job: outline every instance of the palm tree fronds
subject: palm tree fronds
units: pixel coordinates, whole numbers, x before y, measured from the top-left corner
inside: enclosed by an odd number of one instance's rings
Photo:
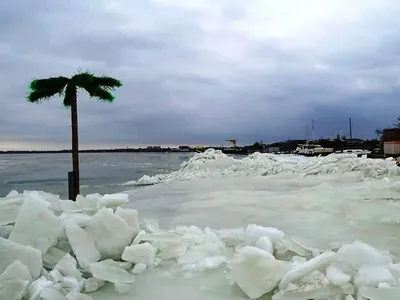
[[[39,90],[33,90],[28,94],[27,98],[26,98],[28,102],[35,103],[39,103],[44,100],[47,100],[53,96],[61,92],[60,91],[59,89],[41,89]]]
[[[37,79],[33,80],[30,84],[30,88],[32,91],[45,90],[61,90],[61,92],[67,83],[68,83],[69,79],[65,77],[60,76],[58,77],[52,77],[45,79]]]
[[[100,86],[101,86],[101,88],[108,90],[113,90],[118,87],[121,87],[122,85],[121,81],[118,80],[114,78],[105,76],[100,76],[102,77],[95,77],[95,83]]]
[[[90,97],[97,98],[101,101],[104,102],[112,103],[114,101],[114,97],[108,90],[98,86],[96,87],[92,87],[91,86],[83,88],[89,93]]]
[[[89,72],[82,72],[75,75],[71,78],[71,80],[74,84],[75,85],[82,88],[85,88],[85,86],[95,86],[95,75]]]
[[[69,84],[68,84],[65,90],[65,94],[63,103],[65,107],[69,108],[70,107],[71,107],[74,97],[78,97],[77,96],[76,94],[77,90],[76,86],[71,83]]]

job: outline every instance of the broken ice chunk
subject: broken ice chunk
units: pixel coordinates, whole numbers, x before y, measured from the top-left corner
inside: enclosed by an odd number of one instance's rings
[[[345,263],[351,267],[355,270],[357,270],[363,265],[385,265],[388,263],[387,258],[371,246],[361,242],[357,241],[353,243],[345,245],[340,248],[337,253],[337,261]]]
[[[54,283],[56,283],[60,282],[63,278],[62,274],[56,269],[53,269],[53,270],[49,272],[49,275],[51,279]]]
[[[66,232],[68,240],[75,255],[78,261],[80,266],[84,269],[88,267],[90,263],[96,262],[100,259],[100,255],[95,246],[94,242],[87,232],[77,225],[73,223],[71,223],[66,226]]]
[[[11,191],[7,194],[5,198],[11,198],[15,197],[19,195],[18,191],[14,190]]]
[[[134,229],[134,236],[136,236],[139,232],[140,231],[138,215],[138,211],[133,209],[126,209],[119,207],[116,210],[115,214],[119,216],[126,221],[126,223]]]
[[[43,300],[66,300],[66,297],[60,290],[53,287],[49,287],[43,289],[40,294],[40,299]]]
[[[391,285],[395,285],[397,284],[396,280],[390,272],[386,267],[382,266],[365,265],[360,268],[354,280],[354,284],[358,287],[364,286],[377,287],[380,282],[385,282]]]
[[[55,247],[51,248],[50,248],[43,257],[43,266],[49,269],[53,269],[55,266],[67,253]]]
[[[84,291],[87,292],[92,292],[97,290],[105,284],[104,280],[101,280],[93,277],[84,281]]]
[[[344,300],[354,300],[354,297],[351,295],[347,295]]]
[[[5,225],[13,223],[15,223],[20,207],[21,206],[23,202],[23,198],[22,197],[19,197],[15,198],[11,198],[7,199],[7,198],[0,201],[0,225]]]
[[[334,261],[336,257],[336,253],[332,252],[326,252],[308,261],[303,264],[297,266],[293,269],[288,272],[281,281],[279,285],[279,290],[285,290],[285,289],[289,283],[295,280],[305,276],[309,274],[314,271],[324,267]]]
[[[71,292],[66,295],[67,300],[92,300],[92,297],[88,295],[83,294],[78,292]]]
[[[281,231],[276,228],[272,227],[266,227],[260,226],[253,224],[251,224],[247,226],[247,227],[245,235],[246,235],[246,240],[249,245],[254,245],[258,239],[262,237],[263,236],[268,236],[271,240],[273,244],[274,244],[279,241],[283,238],[285,234]]]
[[[130,285],[126,283],[114,283],[114,287],[117,292],[121,294],[123,294],[128,293],[130,289]]]
[[[39,275],[42,268],[42,256],[40,251],[36,249],[29,246],[23,246],[14,242],[0,237],[0,273],[3,273],[9,265],[13,263],[17,260],[27,267],[32,278],[32,279],[36,279]]]
[[[120,217],[114,214],[106,208],[102,208],[93,216],[86,229],[89,235],[94,240],[97,249],[102,257],[107,258],[120,258],[125,246],[131,244],[134,233],[134,230]]]
[[[82,195],[78,195],[78,196],[76,199],[76,201],[82,209],[84,211],[97,211],[97,207],[99,202],[102,197],[102,195],[98,194],[89,194],[84,197]]]
[[[63,229],[58,219],[42,202],[27,198],[26,198],[19,211],[15,225],[10,235],[9,240],[13,241],[22,245],[28,246],[28,245],[40,250],[43,254],[47,252],[47,250],[56,244],[63,231]]]
[[[30,284],[26,293],[25,296],[26,299],[33,300],[39,299],[39,297],[43,289],[46,288],[50,287],[54,284],[52,282],[47,280],[44,276],[42,276]]]
[[[70,223],[71,223],[81,226],[79,227],[84,227],[90,222],[91,218],[91,216],[86,215],[82,213],[75,213],[67,212],[63,212],[60,216],[59,218],[64,227],[65,226]]]
[[[341,269],[331,266],[330,265],[327,269],[327,271],[326,275],[328,279],[331,282],[335,285],[341,286],[344,285],[350,281],[351,277],[343,272]]]
[[[19,261],[14,261],[14,262],[10,264],[0,276],[0,282],[4,281],[21,280],[31,282],[32,278],[27,267]]]
[[[270,238],[267,236],[263,236],[256,241],[255,246],[268,252],[272,254],[273,254],[273,245]]]
[[[77,269],[77,261],[68,253],[56,264],[55,269],[59,270],[64,276],[70,276],[78,278],[82,278],[82,273],[78,270]]]
[[[119,206],[121,206],[128,203],[129,202],[129,198],[128,194],[122,193],[118,194],[107,194],[102,197],[98,203],[98,208],[106,207],[111,208],[115,208]]]
[[[129,262],[121,261],[114,261],[119,267],[125,270],[128,270],[132,268],[133,263]]]
[[[278,283],[291,268],[291,264],[289,263],[273,259],[269,253],[263,250],[253,247],[248,246],[243,248],[241,252],[236,255],[229,261],[232,272],[232,278],[237,284],[252,300],[260,297],[264,294],[273,290]]]
[[[124,269],[120,268],[118,264],[111,259],[106,260],[90,264],[89,269],[94,277],[98,279],[114,283],[132,283],[135,281],[135,277]]]
[[[8,239],[8,238],[12,231],[13,227],[12,225],[3,225],[5,226],[0,226],[0,237],[2,237]]]
[[[0,299],[9,300],[21,300],[23,296],[24,296],[29,285],[29,281],[19,280],[9,280],[5,281],[0,281]]]
[[[141,244],[130,246],[125,247],[122,257],[123,260],[135,263],[143,263],[147,265],[154,265],[155,260],[156,256],[156,248],[154,248],[151,244],[147,243],[142,243],[144,244]]]
[[[82,282],[78,281],[78,279],[72,276],[65,276],[67,277],[63,277],[60,283],[63,289],[64,289],[68,292],[74,291],[79,292],[83,289],[83,284],[84,286],[83,280]]]
[[[273,296],[271,300],[297,300],[322,299],[326,300],[335,299],[340,299],[343,294],[342,290],[338,287],[334,286],[328,286],[318,287],[312,289],[304,290],[285,291],[281,291]]]
[[[134,274],[139,274],[143,273],[146,269],[147,268],[146,264],[142,263],[136,263],[134,267],[131,272]]]

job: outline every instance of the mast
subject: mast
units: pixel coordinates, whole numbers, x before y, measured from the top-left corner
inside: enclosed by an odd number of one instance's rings
[[[349,121],[349,131],[350,139],[350,143],[351,149],[353,144],[352,137],[352,120],[350,116]]]
[[[314,118],[312,121],[312,139],[314,142],[315,138],[315,127]]]

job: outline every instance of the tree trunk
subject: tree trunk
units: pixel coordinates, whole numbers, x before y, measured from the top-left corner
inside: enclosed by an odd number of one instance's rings
[[[78,138],[78,127],[77,104],[77,98],[76,87],[74,87],[74,91],[71,96],[72,97],[71,102],[71,117],[72,139],[72,150],[73,172],[74,192],[71,200],[75,201],[77,196],[80,192],[79,168],[79,161]]]

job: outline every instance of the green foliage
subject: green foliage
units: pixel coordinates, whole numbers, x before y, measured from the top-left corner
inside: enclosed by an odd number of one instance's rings
[[[110,92],[123,85],[119,80],[111,77],[103,76],[98,77],[88,71],[84,72],[80,72],[76,74],[69,79],[65,77],[52,77],[45,79],[35,79],[30,84],[30,91],[27,97],[28,102],[39,103],[44,100],[47,100],[57,94],[61,95],[65,94],[63,103],[65,107],[70,107],[74,96],[76,97],[77,88],[81,88],[87,91],[91,98],[96,98],[101,101],[110,103],[114,101],[114,97]]]

